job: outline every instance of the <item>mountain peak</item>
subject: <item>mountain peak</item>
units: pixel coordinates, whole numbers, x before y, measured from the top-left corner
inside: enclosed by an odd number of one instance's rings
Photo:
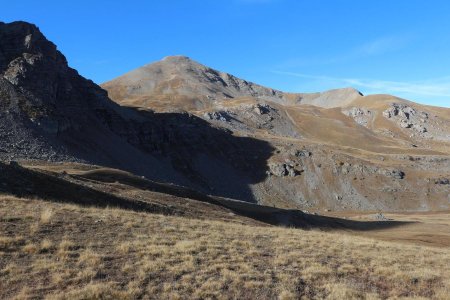
[[[30,55],[39,54],[46,56],[54,57],[58,56],[57,53],[56,46],[45,38],[36,25],[21,21],[15,21],[17,22],[5,23],[0,23],[0,40],[7,48],[0,50],[0,74],[6,72],[8,68],[11,69],[10,62],[14,62],[17,63],[17,58],[21,57],[25,59],[24,54],[27,53],[28,60],[32,59]],[[59,56],[63,57],[62,54]]]
[[[321,107],[328,108],[342,107],[350,105],[354,100],[364,96],[361,92],[356,89],[352,87],[344,87],[346,88],[341,88],[329,90],[319,93],[310,93],[300,94],[299,103],[303,104],[307,104]]]
[[[320,93],[285,93],[269,87],[265,87],[204,65],[184,55],[165,56],[162,60],[144,66],[103,84],[102,87],[106,89],[113,100],[126,105],[145,107],[165,111],[170,111],[175,107],[187,110],[201,110],[227,99],[234,98],[250,97],[264,101],[270,101],[283,104],[306,104],[329,108],[349,105],[352,101],[364,95],[356,89],[349,87],[327,91]]]
[[[209,67],[182,55],[168,56],[157,62],[143,66],[108,82],[101,84],[103,88],[107,89],[110,97],[117,102],[128,105],[146,106],[155,103],[166,103],[169,111],[174,107],[186,110],[193,109],[203,109],[210,106],[212,102],[225,100],[231,98],[250,97],[277,102],[283,102],[283,93],[273,89],[261,86]],[[161,101],[165,98],[169,101]]]
[[[0,86],[7,92],[0,102],[0,108],[4,111],[13,111],[22,117],[27,122],[31,121],[38,131],[54,135],[59,134],[70,128],[76,127],[71,124],[74,119],[83,119],[88,115],[89,105],[96,105],[100,107],[107,102],[106,93],[90,81],[83,78],[73,69],[68,66],[67,61],[63,54],[57,50],[57,46],[45,38],[37,26],[26,22],[19,21],[10,23],[0,23]],[[109,105],[116,105],[111,101]]]
[[[173,56],[168,56],[164,57],[161,61],[191,61],[192,59],[190,57],[182,55],[171,55]]]
[[[13,29],[16,33],[25,32],[29,33],[36,32],[40,32],[39,28],[34,24],[28,22],[22,21],[16,21],[8,23],[0,22],[0,26],[2,26],[2,30],[3,30],[7,29],[12,31]]]
[[[350,94],[360,95],[358,96],[364,96],[364,94],[360,91],[352,87],[343,87],[345,88],[336,89]]]

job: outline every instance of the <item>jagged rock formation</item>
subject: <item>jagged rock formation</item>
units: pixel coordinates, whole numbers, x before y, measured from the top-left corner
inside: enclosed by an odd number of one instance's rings
[[[403,104],[393,103],[390,107],[383,112],[383,116],[389,119],[393,118],[398,123],[400,127],[405,128],[410,128],[414,130],[419,133],[426,133],[428,129],[424,126],[427,121],[429,117],[428,113],[423,111],[417,112],[413,107]]]
[[[364,108],[356,107],[352,107],[350,108],[342,110],[345,115],[352,117],[355,121],[355,122],[363,126],[367,127],[369,122],[370,122],[372,116],[372,112],[369,110]]]
[[[271,134],[285,137],[300,138],[301,136],[296,129],[294,124],[290,121],[284,110],[277,109],[274,105],[270,105],[266,103],[248,103],[235,106],[231,106],[223,109],[215,110],[208,110],[204,113],[200,112],[198,114],[199,116],[216,125],[235,131],[255,132],[259,130],[264,130]]]
[[[91,122],[99,123],[94,114],[96,110],[107,109],[113,110],[116,105],[108,100],[106,93],[91,82],[81,78],[76,71],[68,67],[65,57],[57,51],[56,46],[47,40],[35,26],[22,22],[16,22],[9,24],[0,23],[0,38],[1,42],[0,59],[1,122],[0,126],[2,155],[8,157],[55,158],[67,158],[72,156],[69,150],[57,141],[57,137],[63,135],[67,132],[79,130],[85,123],[95,128],[97,124]]]

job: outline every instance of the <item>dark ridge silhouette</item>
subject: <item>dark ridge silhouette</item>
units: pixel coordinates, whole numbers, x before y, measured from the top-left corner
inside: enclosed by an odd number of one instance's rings
[[[56,202],[66,203],[70,203],[87,206],[106,207],[111,207],[156,213],[170,214],[172,212],[168,208],[140,201],[134,201],[109,194],[81,185],[76,184],[55,176],[21,167],[16,162],[9,165],[0,162],[0,193],[9,194],[19,197],[35,197]]]

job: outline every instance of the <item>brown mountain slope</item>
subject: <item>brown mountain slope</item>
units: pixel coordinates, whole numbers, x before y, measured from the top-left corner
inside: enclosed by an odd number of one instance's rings
[[[158,111],[191,110],[214,108],[229,99],[245,97],[252,97],[262,100],[266,100],[278,103],[289,104],[303,103],[326,107],[336,107],[343,103],[347,104],[362,95],[352,88],[333,90],[322,93],[310,93],[298,94],[286,93],[249,82],[226,73],[205,66],[185,56],[170,56],[159,61],[134,70],[102,85],[108,91],[110,98],[121,104],[126,105],[150,108]]]
[[[295,138],[302,136],[321,142],[353,147],[357,145],[367,150],[378,152],[392,152],[390,148],[408,147],[414,144],[438,151],[448,151],[450,110],[425,106],[388,95],[374,95],[364,96],[354,89],[350,88],[332,90],[320,93],[285,93],[240,79],[232,75],[212,69],[184,56],[172,56],[132,71],[102,85],[113,100],[123,105],[142,107],[158,111],[187,111],[211,120],[239,120],[234,129],[243,130],[243,124],[247,125],[246,131],[261,127],[270,127],[275,135],[290,136]],[[281,115],[269,124],[263,120],[257,120],[248,114],[252,107],[267,102]],[[302,105],[310,105],[315,106],[310,108]]]
[[[447,209],[450,204],[450,185],[446,183],[450,175],[450,109],[429,107],[388,95],[362,95],[354,89],[339,89],[322,93],[304,94],[289,94],[252,84],[228,74],[208,68],[185,57],[170,57],[161,61],[138,69],[102,85],[113,99],[122,104],[165,111],[185,110],[206,120],[215,126],[225,128],[240,136],[248,136],[270,143],[276,150],[268,160],[268,175],[265,180],[251,185],[252,192],[260,203],[289,207],[364,210],[370,209],[391,210],[434,210]],[[225,78],[233,78],[234,86],[227,82]]]

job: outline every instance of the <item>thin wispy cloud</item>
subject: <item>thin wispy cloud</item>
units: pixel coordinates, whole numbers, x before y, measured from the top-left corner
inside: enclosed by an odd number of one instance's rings
[[[346,63],[352,61],[387,54],[404,49],[410,45],[414,39],[414,36],[410,34],[400,34],[398,35],[383,36],[349,47],[346,51],[339,53],[331,53],[326,56],[310,57],[292,58],[283,62],[278,65],[279,68],[291,68],[307,66],[317,66]]]
[[[411,37],[404,35],[400,36],[399,35],[395,36],[388,36],[380,37],[376,39],[369,41],[361,45],[356,47],[351,51],[350,56],[359,57],[363,56],[363,57],[379,55],[390,52],[402,49],[404,47],[411,41]]]
[[[318,81],[320,81],[325,85],[335,86],[336,87],[351,86],[358,89],[363,89],[371,94],[374,93],[400,95],[410,95],[417,98],[424,97],[448,97],[450,102],[450,77],[444,77],[411,82],[391,81],[373,79],[351,78],[343,78],[318,75],[313,75],[291,72],[273,71],[273,73]]]

